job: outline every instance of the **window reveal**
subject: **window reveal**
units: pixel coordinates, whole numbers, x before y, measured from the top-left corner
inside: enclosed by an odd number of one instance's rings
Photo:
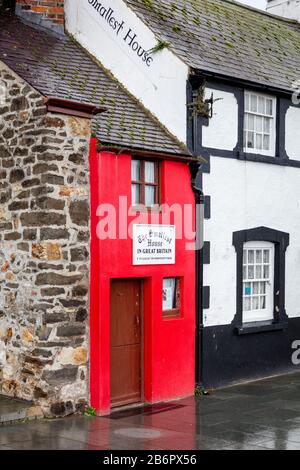
[[[246,152],[258,153],[268,155],[275,155],[275,127],[276,105],[276,101],[274,97],[247,92],[245,94],[244,136],[244,148]]]
[[[162,302],[163,316],[166,317],[180,317],[180,306],[181,302],[180,295],[180,278],[163,278]]]
[[[132,172],[132,205],[135,206],[142,204],[147,207],[151,207],[159,203],[159,170],[157,162],[141,160],[132,160],[131,170]]]
[[[248,243],[244,245],[243,256],[243,310],[246,321],[261,319],[271,319],[273,316],[273,298],[274,294],[273,290],[274,268],[274,248],[272,244],[256,244]]]

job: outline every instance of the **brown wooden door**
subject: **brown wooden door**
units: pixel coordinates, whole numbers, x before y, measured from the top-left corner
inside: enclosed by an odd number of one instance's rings
[[[111,282],[110,311],[111,318],[110,322],[111,328],[111,335],[110,339],[111,343],[110,352],[111,356],[110,363],[110,383],[111,407],[140,402],[142,398],[142,352],[141,329],[141,283],[137,280],[117,280]]]

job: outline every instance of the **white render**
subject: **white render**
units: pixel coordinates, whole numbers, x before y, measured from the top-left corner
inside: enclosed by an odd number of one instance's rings
[[[188,67],[172,52],[167,48],[152,54],[153,60],[150,66],[143,62],[123,39],[129,28],[136,34],[136,41],[148,52],[159,43],[153,33],[122,0],[101,0],[101,5],[106,8],[112,8],[114,12],[113,16],[117,19],[124,22],[124,27],[118,35],[87,0],[65,0],[66,30],[107,69],[148,109],[182,142],[186,143],[187,138],[186,123],[187,110],[186,103],[186,85],[188,77]]]
[[[291,159],[300,161],[300,141],[299,137],[300,125],[300,108],[290,107],[287,112],[286,117],[286,150],[287,154]]]
[[[210,160],[211,172],[203,175],[203,192],[211,197],[212,219],[205,221],[205,239],[211,243],[211,259],[209,265],[204,265],[204,286],[210,286],[210,308],[204,310],[204,326],[226,325],[231,323],[236,313],[236,253],[232,242],[233,232],[263,226],[290,233],[290,243],[286,255],[286,310],[289,317],[300,317],[300,303],[298,297],[300,279],[300,168],[287,167],[279,165],[238,160],[233,158],[211,156]],[[74,36],[76,40],[104,65],[122,84],[182,142],[186,142],[187,117],[186,88],[189,69],[177,56],[167,49],[153,55],[154,59],[150,67],[146,68],[145,64],[131,51],[121,35],[117,38],[115,33],[101,18],[87,0],[65,0],[67,30]],[[234,93],[206,88],[206,99],[214,95],[213,117],[209,121],[209,126],[202,127],[202,146],[208,148],[229,151],[236,147],[238,140],[238,103]],[[157,40],[151,31],[125,4],[122,0],[102,0],[102,6],[113,8],[116,18],[121,18],[136,34],[139,42],[148,51],[157,44]],[[291,159],[300,161],[300,108],[295,107],[291,105],[286,114],[286,152]],[[287,9],[294,7],[294,13],[298,11],[300,20],[300,0],[283,1],[272,0],[269,6],[274,6],[274,13],[287,15]]]
[[[231,150],[236,146],[238,139],[238,104],[234,95],[235,94],[208,88],[207,87],[205,97],[209,99],[212,93],[215,101],[213,107],[213,119],[210,120],[208,127],[204,126],[202,132],[202,145],[205,147],[227,150]]]
[[[204,310],[204,326],[226,325],[231,323],[236,313],[236,253],[232,241],[233,232],[263,226],[290,233],[290,245],[287,250],[286,259],[286,310],[289,317],[300,317],[300,308],[297,291],[300,280],[300,168],[286,167],[264,163],[242,161],[230,158],[211,156],[210,161],[211,169],[210,174],[203,174],[203,193],[211,196],[212,219],[205,221],[205,239],[211,243],[211,259],[209,265],[204,265],[204,285],[210,286],[210,308]],[[214,104],[214,114],[207,127],[203,127],[203,146],[222,150],[233,150],[237,143],[238,135],[238,105],[234,94],[207,88],[207,98],[213,93],[215,98],[223,98]],[[286,151],[289,158],[300,161],[300,144],[299,140],[300,118],[300,108],[290,106],[286,115]]]
[[[204,310],[205,326],[221,325],[230,324],[236,312],[236,254],[232,241],[232,232],[241,230],[264,226],[290,233],[290,245],[287,250],[286,257],[286,310],[289,317],[300,317],[299,289],[300,281],[300,169],[269,164],[241,161],[220,157],[211,157],[211,174],[204,174],[204,192],[212,197],[212,218],[206,222],[205,238],[211,242],[211,265],[204,265],[204,285],[210,285],[210,309]]]
[[[291,19],[296,19],[294,20],[300,21],[300,0],[268,0],[267,9],[268,12],[273,14]]]

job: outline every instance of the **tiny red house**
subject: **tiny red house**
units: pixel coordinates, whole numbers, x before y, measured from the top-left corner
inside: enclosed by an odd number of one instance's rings
[[[91,404],[99,414],[109,413],[114,407],[136,403],[152,403],[175,399],[193,394],[195,382],[195,252],[194,248],[195,232],[195,199],[192,188],[188,161],[173,156],[169,160],[151,153],[151,157],[128,151],[124,153],[108,150],[97,152],[97,140],[92,138],[90,158],[91,184],[91,260],[90,371],[90,386]],[[152,211],[149,224],[149,206],[157,208]]]

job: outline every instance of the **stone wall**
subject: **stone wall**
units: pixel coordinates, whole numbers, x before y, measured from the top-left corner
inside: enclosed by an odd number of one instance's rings
[[[43,97],[0,62],[0,394],[31,400],[41,405],[48,415],[64,415],[79,409],[88,399],[88,297],[89,275],[89,175],[88,157],[90,133],[90,120],[47,113]]]

